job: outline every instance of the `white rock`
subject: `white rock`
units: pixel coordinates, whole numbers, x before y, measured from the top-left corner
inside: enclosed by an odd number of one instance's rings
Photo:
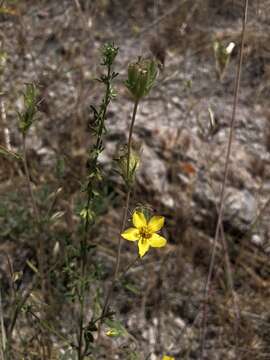
[[[179,317],[178,317],[174,319],[176,325],[182,329],[186,327],[186,322],[185,324],[184,320]]]
[[[261,246],[263,245],[263,241],[262,237],[257,234],[253,234],[255,235],[252,235],[251,239],[251,243],[257,246]]]

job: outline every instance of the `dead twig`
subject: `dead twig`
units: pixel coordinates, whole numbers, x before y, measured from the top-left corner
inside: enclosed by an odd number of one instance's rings
[[[230,131],[226,155],[225,168],[223,179],[221,192],[220,197],[220,202],[218,219],[216,228],[211,257],[207,280],[205,286],[204,295],[203,316],[201,328],[201,338],[200,345],[201,343],[200,359],[203,360],[204,356],[205,345],[207,325],[207,304],[208,302],[211,283],[215,263],[217,244],[219,240],[220,230],[222,222],[224,209],[225,192],[227,181],[229,169],[230,158],[233,139],[236,113],[238,103],[240,86],[241,73],[243,60],[243,56],[245,33],[246,29],[248,6],[248,0],[245,0],[245,4],[243,14],[242,31],[241,40],[241,44],[239,60],[238,66],[235,86],[233,107],[230,127]]]

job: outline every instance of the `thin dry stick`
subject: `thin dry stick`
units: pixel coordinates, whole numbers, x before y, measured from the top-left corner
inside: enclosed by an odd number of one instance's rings
[[[225,235],[223,224],[221,222],[220,230],[220,234],[223,248],[225,256],[225,264],[226,278],[229,288],[230,289],[233,301],[234,311],[236,318],[235,328],[237,328],[238,321],[240,317],[240,310],[238,304],[237,298],[234,289],[234,283],[232,270],[229,253],[227,241]],[[215,204],[217,212],[218,214],[218,208]],[[234,333],[237,334],[237,332]]]
[[[2,298],[1,291],[2,293],[2,288],[0,285],[0,321],[1,335],[1,339],[0,343],[1,343],[0,351],[1,359],[4,360],[5,360],[4,354],[6,349],[7,341],[6,333],[4,323],[3,311],[2,302]]]
[[[39,213],[34,196],[31,184],[31,182],[28,164],[27,158],[26,145],[26,137],[27,136],[23,135],[23,161],[24,169],[27,181],[27,184],[31,200],[34,212],[35,218],[38,224],[39,222],[40,224],[40,218]]]
[[[85,16],[81,6],[79,0],[74,0],[75,5],[78,11],[81,21],[81,22],[86,33],[87,33],[88,29],[89,29],[88,26],[87,20],[86,16]]]
[[[248,6],[248,0],[245,0],[243,15],[243,19],[241,40],[241,44],[240,53],[235,86],[233,107],[230,127],[230,131],[227,149],[226,157],[225,168],[220,197],[220,201],[219,214],[215,234],[210,263],[204,294],[204,303],[202,324],[201,331],[201,346],[200,359],[202,360],[204,357],[205,340],[206,336],[207,320],[207,305],[215,261],[217,245],[219,239],[220,229],[222,221],[224,208],[225,192],[228,175],[229,165],[233,138],[234,132],[234,127],[237,107],[238,103],[239,95],[241,72],[243,60],[243,54],[245,34],[247,20]]]
[[[37,276],[29,287],[20,298],[16,299],[15,303],[16,303],[15,311],[14,312],[10,321],[9,328],[8,326],[7,333],[7,339],[11,339],[12,334],[16,324],[17,320],[22,308],[25,304],[31,294],[33,290],[36,286],[38,282],[38,278],[42,275],[38,274],[37,275]],[[54,266],[46,270],[44,274],[45,277],[48,277],[51,272],[56,265],[55,263]],[[9,264],[10,273],[13,277],[13,272],[12,265],[8,256],[7,254],[8,265]],[[33,270],[32,266],[29,268]],[[29,262],[28,265],[29,267]]]
[[[32,187],[30,175],[27,158],[26,143],[26,136],[27,135],[23,134],[23,163],[26,179],[27,184],[34,213],[36,225],[39,231],[38,238],[38,261],[41,284],[42,293],[46,300],[47,291],[47,287],[45,273],[45,251],[42,227],[40,213],[34,195]],[[49,341],[47,341],[47,349],[50,354],[50,346],[51,346]],[[14,315],[14,322],[13,326],[15,326],[16,318],[17,320],[18,313]],[[20,311],[20,306],[16,311]],[[46,312],[46,316],[48,315]]]
[[[231,264],[229,254],[227,241],[226,241],[224,229],[223,224],[221,224],[221,227],[220,231],[222,243],[223,248],[225,256],[226,272],[226,276],[233,300],[234,310],[237,321],[240,317],[240,310],[238,304],[237,298],[234,289],[234,282],[232,272]]]
[[[33,192],[29,170],[27,158],[26,143],[26,137],[27,136],[23,135],[23,163],[27,184],[29,193],[32,205],[34,212],[35,220],[38,227],[40,227],[41,221],[39,212],[35,198]],[[38,246],[39,247],[38,252],[38,256],[39,268],[41,279],[41,283],[43,294],[45,294],[45,288],[44,267],[44,255],[45,253],[43,240],[41,236],[41,232],[38,237],[39,241]]]
[[[238,348],[238,334],[239,322],[241,315],[240,309],[238,303],[238,299],[236,293],[234,289],[234,282],[232,272],[231,264],[229,254],[227,241],[225,237],[225,234],[223,224],[221,224],[220,232],[222,243],[223,248],[225,256],[226,272],[226,276],[228,284],[230,289],[233,302],[234,313],[235,317],[234,325],[235,341],[235,351],[237,356]]]
[[[77,347],[74,343],[69,341],[69,339],[68,339],[57,330],[51,327],[47,322],[43,320],[30,309],[32,308],[28,309],[28,313],[31,314],[32,317],[36,319],[41,326],[46,329],[53,334],[58,338],[64,342],[64,343],[72,348],[76,349]],[[47,358],[45,359],[47,360]]]
[[[0,98],[0,121],[1,129],[0,136],[0,140],[3,146],[9,150],[13,150],[11,149],[10,140],[10,134],[9,130],[7,126],[7,122],[5,105],[4,101]]]
[[[163,14],[159,17],[155,19],[152,23],[148,25],[143,29],[141,31],[138,36],[140,39],[143,35],[143,34],[151,29],[161,22],[166,18],[175,12],[181,7],[184,6],[182,5],[188,1],[186,0],[183,2],[179,3],[175,6],[174,6],[170,9],[164,14]]]

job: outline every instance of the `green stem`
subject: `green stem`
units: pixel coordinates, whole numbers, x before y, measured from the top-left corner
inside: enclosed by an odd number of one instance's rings
[[[136,117],[138,105],[139,103],[139,99],[136,99],[134,105],[132,118],[130,127],[129,131],[128,144],[127,163],[127,178],[129,181],[129,175],[130,171],[129,166],[130,168],[130,157],[131,153],[132,137],[134,125]],[[125,226],[125,222],[123,225]],[[129,187],[130,189],[130,186]]]
[[[32,309],[28,309],[28,313],[30,313],[40,324],[40,325],[51,333],[53,334],[61,340],[64,341],[65,344],[73,348],[76,348],[76,345],[68,340],[68,339],[56,330],[50,326],[47,322],[43,320],[32,311],[30,310]]]
[[[122,243],[122,239],[120,234],[124,231],[127,219],[128,212],[131,194],[131,188],[128,183],[128,189],[127,191],[125,205],[121,225],[121,231],[118,238],[117,256],[113,279],[106,296],[102,311],[101,320],[99,323],[98,333],[100,336],[101,326],[103,320],[106,315],[108,309],[113,288],[117,280],[119,270],[120,266],[121,254]],[[127,163],[127,181],[129,180],[130,164],[131,149],[133,132],[139,101],[140,100],[136,99],[133,110],[132,118],[129,130],[128,142]]]
[[[29,169],[27,157],[26,144],[26,136],[27,135],[23,134],[23,163],[26,179],[28,189],[33,209],[35,218],[36,225],[39,231],[38,238],[38,259],[39,269],[41,281],[41,286],[43,294],[45,295],[45,280],[44,276],[45,270],[44,265],[45,253],[44,244],[42,238],[41,220],[39,212],[36,201],[34,196],[32,187],[31,182]]]
[[[98,133],[97,141],[96,146],[97,150],[98,149],[101,147],[102,143],[102,138],[106,116],[107,108],[109,104],[110,100],[110,87],[111,87],[110,83],[112,79],[111,78],[111,66],[108,66],[107,77],[106,90],[104,106]]]
[[[85,221],[84,234],[83,238],[81,242],[81,253],[82,257],[81,266],[81,279],[82,283],[79,296],[80,296],[80,304],[79,325],[78,348],[78,360],[83,360],[85,357],[85,352],[83,349],[84,320],[85,304],[85,292],[86,288],[85,279],[86,272],[87,254],[87,237],[90,223],[88,213]],[[102,138],[104,129],[104,125],[106,117],[107,108],[109,104],[110,100],[110,92],[111,70],[111,66],[108,66],[107,77],[106,90],[103,107],[101,114],[95,147],[96,150],[100,150],[102,146]],[[87,210],[89,210],[92,198],[92,189],[93,187],[91,178],[87,186]],[[98,153],[94,159],[94,168],[96,168],[98,159]]]
[[[38,268],[40,280],[41,288],[45,303],[50,301],[50,290],[49,288],[50,284],[48,276],[45,273],[45,265],[47,261],[44,244],[44,238],[43,236],[44,232],[42,223],[42,219],[34,195],[32,187],[29,168],[28,163],[26,145],[26,133],[23,133],[23,143],[22,141],[23,149],[23,163],[26,179],[27,184],[32,205],[34,213],[35,223],[37,231],[38,241],[37,247],[38,247],[37,257],[38,259]],[[10,334],[10,338],[16,322],[21,308],[20,306],[16,308],[14,315],[11,329]],[[51,343],[48,337],[44,333],[46,344],[46,349],[50,354],[51,348]],[[49,312],[46,310],[44,316],[47,320],[50,316]]]

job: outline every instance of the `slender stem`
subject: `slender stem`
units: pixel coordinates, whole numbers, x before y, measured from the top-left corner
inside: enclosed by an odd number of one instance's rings
[[[118,274],[120,267],[121,254],[122,242],[121,234],[125,228],[126,223],[127,219],[130,200],[131,194],[131,187],[132,186],[128,185],[128,189],[127,191],[125,204],[122,219],[121,226],[121,230],[118,239],[117,255],[116,262],[113,279],[106,296],[102,311],[101,320],[99,323],[98,333],[100,334],[101,327],[102,321],[107,312],[109,305],[112,292],[114,286],[117,280]],[[133,130],[137,112],[139,101],[140,100],[136,99],[134,105],[133,111],[132,118],[129,130],[128,142],[127,161],[127,171],[126,176],[129,181],[130,167],[130,162],[131,150]]]
[[[84,300],[82,299],[80,299],[80,308],[79,325],[79,331],[78,348],[78,360],[82,360],[83,358],[82,352],[83,342],[83,330],[84,312]]]
[[[81,283],[79,293],[80,310],[79,319],[79,324],[78,347],[77,349],[78,353],[78,360],[82,360],[84,358],[83,351],[83,340],[84,324],[84,320],[85,298],[85,286],[86,288],[85,279],[86,268],[87,256],[87,249],[86,251],[87,243],[87,238],[89,225],[89,221],[88,216],[87,216],[85,224],[85,229],[83,237],[81,241],[81,250],[80,248],[81,256]],[[90,204],[91,199],[90,190],[88,193],[87,206],[88,209]]]
[[[68,339],[56,330],[50,326],[47,322],[43,320],[38,316],[30,309],[27,311],[39,322],[41,326],[49,331],[61,340],[64,341],[66,345],[68,345],[73,348],[76,348],[76,345],[68,340]]]
[[[30,175],[27,158],[26,143],[26,136],[24,133],[23,138],[23,162],[25,174],[26,176],[27,184],[31,200],[37,224],[38,223],[40,223],[40,218],[39,213],[35,199],[32,188],[31,183]]]
[[[129,131],[128,143],[127,162],[127,177],[129,180],[130,168],[130,158],[131,152],[132,138],[135,120],[136,118],[137,111],[139,100],[137,99],[134,104],[134,106],[132,118]],[[126,202],[122,219],[121,229],[121,233],[122,233],[125,227],[127,219],[129,205],[131,193],[131,188],[129,184],[126,198]],[[116,280],[120,266],[121,249],[122,245],[122,240],[121,235],[119,235],[118,242],[118,247],[116,263],[114,275],[114,280]]]
[[[221,234],[221,238],[225,256],[226,271],[226,275],[227,281],[231,294],[233,302],[234,313],[235,317],[234,321],[235,345],[235,352],[237,356],[238,349],[238,345],[239,341],[238,337],[239,321],[241,317],[241,312],[238,304],[238,300],[234,288],[234,280],[233,280],[231,264],[229,256],[228,246],[224,231],[223,224],[221,224],[221,229],[220,227]]]
[[[129,180],[130,166],[130,158],[131,152],[132,138],[133,130],[137,112],[138,104],[139,100],[135,100],[132,118],[132,119],[129,131],[128,143],[127,164],[127,176]],[[126,202],[122,219],[121,228],[121,233],[122,233],[125,227],[127,219],[129,205],[130,201],[131,192],[131,188],[129,185],[126,198]],[[116,263],[114,275],[114,282],[117,278],[120,266],[121,251],[122,245],[122,241],[121,234],[118,239],[118,246]]]
[[[117,256],[115,269],[114,274],[114,282],[117,278],[120,266],[121,253],[122,243],[122,239],[120,235],[119,234],[118,241]],[[126,201],[123,214],[121,226],[121,233],[123,232],[127,219],[129,204],[130,203],[131,189],[129,189],[126,196]]]
[[[217,247],[223,215],[224,208],[225,192],[227,182],[229,167],[231,151],[233,139],[237,106],[238,104],[240,84],[242,64],[243,62],[243,54],[245,33],[247,20],[248,4],[248,0],[245,0],[245,3],[243,15],[243,20],[241,40],[241,46],[235,86],[233,107],[230,128],[230,132],[228,142],[226,155],[225,168],[220,197],[220,202],[218,219],[216,227],[215,235],[213,244],[211,256],[209,270],[204,292],[204,304],[202,324],[201,333],[201,346],[200,359],[202,360],[204,357],[205,341],[206,336],[207,320],[207,303],[208,301],[211,283],[214,267]]]
[[[27,184],[30,197],[34,213],[35,223],[36,227],[38,231],[38,250],[37,254],[38,260],[38,267],[40,278],[41,290],[45,301],[47,301],[49,293],[48,290],[48,284],[46,281],[47,277],[45,275],[45,265],[46,257],[44,243],[43,232],[42,221],[38,207],[34,195],[32,187],[28,162],[26,144],[26,135],[27,134],[23,133],[23,139],[22,143],[23,149],[23,163]],[[14,315],[11,329],[10,336],[15,325],[19,312],[21,308],[17,306]],[[50,353],[51,345],[50,341],[46,336],[46,346],[49,353]],[[50,315],[46,312],[45,319]]]
[[[90,223],[88,213],[85,220],[84,233],[81,243],[81,280],[82,282],[79,296],[80,306],[79,323],[78,346],[77,350],[78,354],[78,360],[83,360],[85,356],[85,350],[83,350],[83,343],[84,323],[85,301],[86,280],[85,278],[86,274],[87,254],[87,240],[89,227]],[[100,117],[99,125],[95,147],[96,150],[100,150],[102,146],[102,136],[103,134],[107,108],[110,101],[110,96],[111,66],[108,66],[107,75],[106,91],[102,111]],[[87,203],[86,208],[89,210],[92,199],[92,191],[93,183],[92,185],[92,179],[88,182],[87,189]],[[98,159],[98,152],[93,160],[94,162],[93,167],[96,168]]]
[[[31,183],[30,175],[27,157],[26,142],[26,136],[27,135],[23,134],[23,143],[22,141],[23,149],[23,163],[27,184],[29,193],[34,213],[36,225],[39,228],[40,232],[38,236],[38,258],[39,268],[41,280],[41,285],[43,294],[45,294],[45,288],[44,267],[44,255],[45,255],[43,239],[42,240],[41,221],[40,215],[34,195]]]
[[[129,131],[128,144],[127,161],[127,177],[129,181],[130,168],[129,170],[130,164],[130,158],[131,152],[132,138],[133,130],[136,117],[139,100],[137,99],[136,98],[134,105],[133,111],[132,118]],[[124,224],[123,224],[124,226],[126,225]],[[130,186],[129,187],[130,189]]]
[[[3,312],[2,301],[2,288],[0,285],[0,327],[1,331],[0,350],[1,359],[4,360],[5,360],[6,356],[5,358],[6,349],[8,348],[8,344],[4,322]]]

